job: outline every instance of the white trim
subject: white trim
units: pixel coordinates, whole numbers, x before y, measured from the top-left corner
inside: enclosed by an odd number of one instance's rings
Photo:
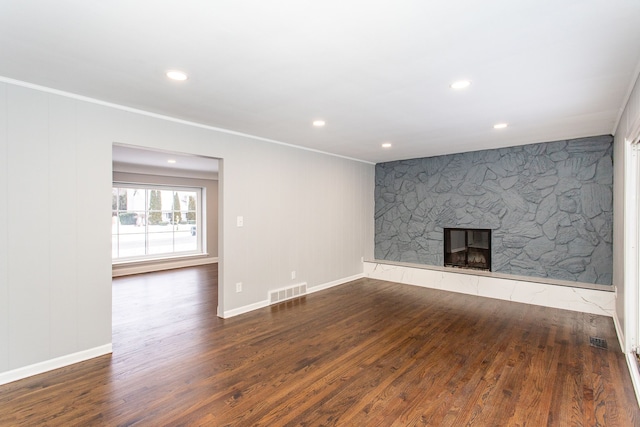
[[[355,275],[329,282],[312,287],[307,286],[307,291],[306,295],[340,285],[351,281],[359,279],[364,277],[364,273],[360,273]],[[228,318],[247,313],[251,311],[270,306],[269,299],[230,310],[224,312],[222,318]],[[273,291],[274,289],[268,291]]]
[[[218,263],[218,257],[200,257],[196,258],[188,258],[177,260],[146,261],[130,265],[120,264],[112,266],[112,277],[118,277],[137,274],[167,270],[188,267],[192,267],[210,264]]]
[[[613,317],[614,325],[619,341],[620,347],[624,353],[633,387],[637,402],[640,407],[640,373],[638,369],[638,365],[635,359],[635,353],[633,350],[625,351],[625,343],[624,334],[619,323],[618,317],[617,315]]]
[[[640,405],[640,373],[638,369],[638,365],[635,359],[635,356],[633,352],[626,352],[625,356],[630,374],[634,390],[638,404]]]
[[[625,355],[630,375],[638,403],[640,406],[640,374],[635,354],[640,338],[640,267],[638,261],[640,238],[640,231],[638,227],[637,220],[640,213],[640,201],[637,196],[638,186],[640,179],[640,156],[638,152],[638,141],[640,137],[640,118],[633,123],[632,130],[624,141],[624,178],[623,182],[624,204],[624,240],[623,244],[624,250],[624,317],[625,335],[619,330],[620,326],[615,322],[616,328],[622,343],[622,349]]]
[[[458,273],[454,272],[371,262],[365,262],[364,266],[367,277],[428,288],[536,305],[614,317],[615,309],[615,292],[594,289],[575,288],[503,278]]]
[[[313,293],[333,287],[337,286],[365,277],[365,273],[359,273],[359,274],[329,282],[319,285],[312,287],[307,287],[308,294]]]
[[[141,115],[185,125],[248,138],[256,140],[312,152],[345,159],[367,164],[374,165],[376,163],[319,150],[292,144],[244,133],[185,120],[137,109],[84,96],[38,85],[22,81],[0,76],[0,82],[6,83],[52,94],[112,108]]]
[[[64,367],[70,365],[88,360],[97,357],[112,353],[112,343],[55,358],[9,371],[0,373],[0,385],[5,384],[32,376]]]
[[[245,306],[239,307],[235,309],[224,311],[222,318],[226,319],[232,317],[243,314],[262,308],[269,306],[269,300],[264,300],[256,303],[250,304]]]
[[[640,114],[635,120],[633,123],[629,123],[628,126],[629,131],[626,140],[636,144],[639,142],[640,136]]]
[[[614,326],[619,343],[620,347],[625,354],[629,352],[625,352],[625,344],[624,333],[619,322],[619,319],[617,313],[616,314],[613,318]],[[617,300],[617,295],[616,298]]]
[[[618,129],[620,122],[631,97],[636,86],[640,81],[640,60],[637,64],[625,96],[622,101],[615,121],[611,131],[611,135],[615,135]]]
[[[638,343],[639,306],[638,283],[638,264],[636,258],[638,254],[637,246],[638,242],[638,233],[636,221],[638,214],[638,201],[636,195],[638,179],[638,159],[637,148],[634,148],[633,140],[624,139],[624,158],[624,221],[624,235],[623,239],[624,255],[624,306],[624,324],[625,338],[622,350],[628,354]]]

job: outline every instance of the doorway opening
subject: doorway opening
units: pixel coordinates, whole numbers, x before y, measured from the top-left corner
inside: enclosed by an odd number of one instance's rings
[[[219,260],[220,241],[219,218],[221,214],[220,191],[221,159],[121,144],[112,144],[112,276],[116,277],[189,267],[217,264]]]

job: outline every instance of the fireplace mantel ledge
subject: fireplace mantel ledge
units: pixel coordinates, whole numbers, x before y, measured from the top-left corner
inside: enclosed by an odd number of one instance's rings
[[[604,291],[611,292],[615,292],[615,286],[611,285],[604,285],[570,281],[548,278],[528,276],[516,275],[501,273],[478,270],[439,266],[435,266],[423,264],[402,262],[397,261],[379,260],[366,260],[363,262],[398,266],[451,273],[488,277],[527,282],[545,284],[568,287]]]

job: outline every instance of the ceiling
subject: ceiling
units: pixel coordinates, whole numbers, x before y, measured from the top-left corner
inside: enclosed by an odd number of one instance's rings
[[[181,1],[159,0],[1,0],[0,5],[0,76],[211,126],[371,162],[378,162],[612,133],[637,74],[640,61],[640,0],[484,0],[379,1],[351,0],[251,0]],[[164,74],[169,69],[184,70],[190,78],[183,82],[169,81]],[[453,90],[448,85],[462,78],[473,82],[466,90]],[[316,118],[327,121],[322,129],[311,125]],[[507,129],[492,129],[497,122],[508,122]],[[381,149],[382,142],[392,142],[392,148]]]
[[[180,153],[155,150],[118,144],[114,144],[112,148],[113,171],[148,174],[161,174],[167,176],[172,176],[207,179],[218,179],[219,169],[219,159],[213,158],[205,157]]]

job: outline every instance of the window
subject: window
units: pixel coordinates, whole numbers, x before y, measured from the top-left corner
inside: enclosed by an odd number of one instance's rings
[[[202,208],[202,188],[151,186],[136,184],[114,183],[112,194],[112,261],[145,260],[203,253],[202,224],[204,210]]]

